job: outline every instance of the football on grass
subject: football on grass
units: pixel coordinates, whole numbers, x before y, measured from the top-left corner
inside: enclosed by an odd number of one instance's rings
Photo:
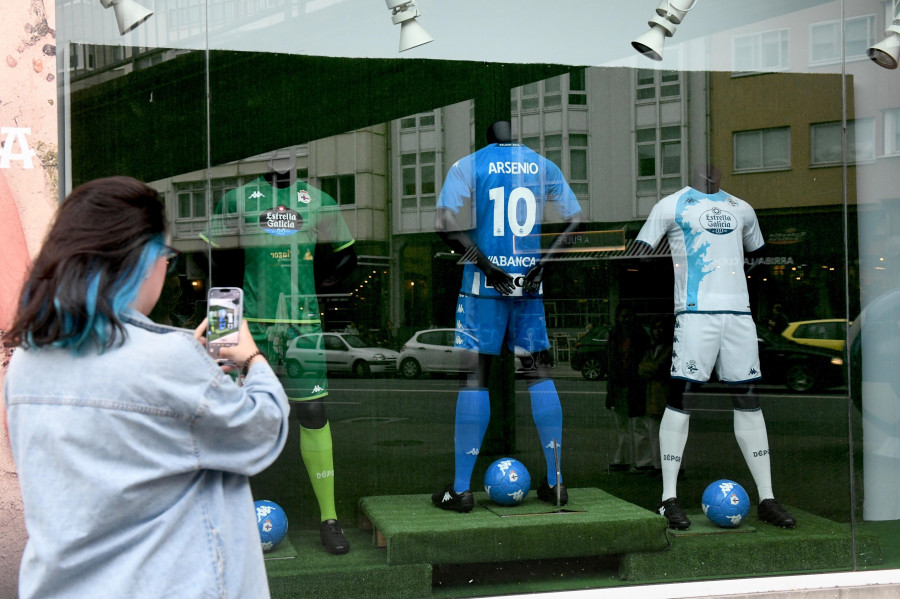
[[[485,474],[484,482],[485,490],[493,502],[503,506],[513,506],[522,502],[530,490],[531,480],[530,474],[524,465],[516,459],[510,458],[501,458],[490,465]]]
[[[262,548],[266,552],[273,550],[284,538],[286,534],[288,526],[288,520],[282,508],[277,504],[271,501],[265,500],[259,500],[254,503]]]
[[[702,508],[707,517],[718,526],[728,528],[734,528],[740,525],[749,512],[750,506],[749,496],[740,484],[730,480],[724,479],[712,483],[707,487],[702,496]]]

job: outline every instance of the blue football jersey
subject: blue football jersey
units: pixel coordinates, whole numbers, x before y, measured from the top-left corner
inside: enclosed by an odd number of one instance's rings
[[[541,256],[541,242],[540,233],[545,207],[548,201],[553,202],[561,216],[567,220],[581,211],[578,201],[556,165],[522,144],[495,143],[459,160],[449,169],[437,205],[458,214],[464,208],[471,210],[473,227],[470,236],[479,249],[495,264],[517,280],[515,296],[522,296],[521,279]],[[466,264],[461,292],[481,296],[500,296],[498,292],[486,285],[481,272],[474,264]]]
[[[690,187],[686,187],[662,199],[655,205],[636,239],[653,247],[665,234],[669,242],[675,275],[674,309],[676,314],[684,312],[726,312],[750,314],[749,298],[744,267],[744,251],[753,251],[762,247],[764,242],[754,210],[748,203],[721,190],[713,194],[706,194]]]

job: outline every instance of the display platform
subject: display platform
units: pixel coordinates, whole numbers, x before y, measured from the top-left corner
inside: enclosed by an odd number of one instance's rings
[[[850,525],[837,523],[790,506],[785,506],[796,518],[799,524],[793,529],[782,529],[758,520],[754,508],[739,528],[727,529],[716,527],[699,511],[687,511],[693,525],[686,531],[669,531],[671,545],[666,552],[635,552],[622,556],[619,573],[620,579],[638,582],[650,582],[722,577],[737,577],[770,574],[783,574],[846,570],[852,567],[853,544]],[[865,567],[882,563],[882,552],[878,535],[859,530],[856,537],[857,567]]]
[[[471,513],[461,514],[435,509],[428,495],[366,497],[360,500],[360,528],[344,528],[352,548],[347,555],[333,556],[323,550],[317,530],[292,531],[276,550],[266,554],[266,566],[273,599],[298,597],[396,599],[523,592],[630,585],[656,582],[850,570],[855,547],[858,569],[882,563],[881,538],[865,528],[858,530],[854,548],[849,524],[837,523],[790,506],[785,506],[798,518],[799,526],[789,531],[758,521],[754,509],[738,529],[722,529],[709,522],[700,510],[688,511],[693,525],[686,531],[667,530],[664,517],[594,488],[569,489],[570,503],[559,510],[532,497],[518,506],[506,509],[490,502],[485,493],[475,493],[476,507]],[[484,584],[483,593],[470,585]]]
[[[484,492],[475,492],[475,509],[470,513],[463,514],[441,510],[433,506],[429,495],[378,496],[362,498],[359,503],[361,514],[372,527],[377,543],[386,547],[388,564],[429,563],[433,564],[494,562],[604,555],[658,551],[667,548],[666,520],[661,516],[595,488],[568,489],[569,503],[560,510],[530,495],[518,506],[505,508],[493,504]]]
[[[299,597],[316,597],[322,599],[419,599],[431,596],[432,582],[432,568],[431,564],[388,565],[384,558],[384,550],[374,546],[371,541],[371,532],[356,528],[344,528],[352,551],[343,555],[331,555],[325,551],[320,541],[318,530],[289,531],[288,535],[274,551],[264,554],[272,599],[295,599]]]

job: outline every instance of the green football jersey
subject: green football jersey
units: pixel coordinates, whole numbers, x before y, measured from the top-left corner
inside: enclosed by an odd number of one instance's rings
[[[284,188],[272,186],[263,176],[225,194],[215,210],[206,239],[214,247],[233,246],[235,239],[244,250],[244,315],[257,342],[269,355],[283,351],[285,341],[300,334],[320,332],[320,315],[315,287],[314,258],[317,244],[327,244],[335,251],[343,250],[354,243],[337,203],[329,195],[301,181]],[[307,399],[327,393],[323,372],[312,378],[318,379],[310,387]]]

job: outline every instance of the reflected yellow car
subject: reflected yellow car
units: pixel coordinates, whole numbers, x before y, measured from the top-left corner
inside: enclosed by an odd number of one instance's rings
[[[842,351],[845,344],[848,321],[843,319],[824,319],[817,320],[790,322],[781,335],[797,343]]]

